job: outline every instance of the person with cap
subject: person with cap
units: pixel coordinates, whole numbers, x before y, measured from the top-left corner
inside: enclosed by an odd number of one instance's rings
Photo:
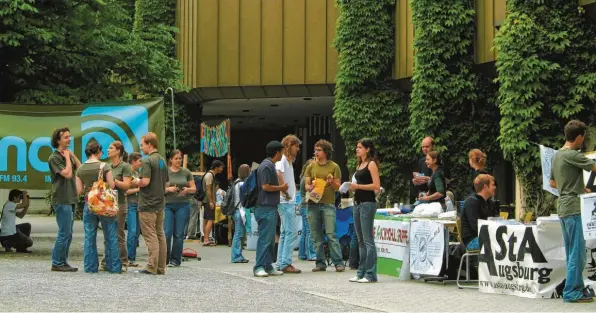
[[[254,276],[259,277],[278,276],[284,273],[277,270],[272,265],[275,252],[275,238],[277,218],[277,208],[280,203],[280,192],[286,192],[288,189],[288,184],[279,185],[275,163],[281,160],[284,146],[279,141],[270,141],[266,147],[266,153],[267,157],[259,166],[257,170],[257,185],[258,195],[257,204],[255,210],[255,218],[258,224],[258,229],[259,237],[257,243],[255,265],[253,269]]]

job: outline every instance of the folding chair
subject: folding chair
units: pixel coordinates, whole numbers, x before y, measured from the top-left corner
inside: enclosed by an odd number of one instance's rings
[[[474,286],[469,286],[460,284],[460,280],[463,263],[464,259],[466,260],[466,279],[463,283],[477,283],[479,280],[470,280],[470,267],[469,256],[479,256],[479,250],[468,250],[466,247],[466,252],[461,258],[456,280],[457,286],[461,289],[465,288],[478,289],[478,285]],[[461,234],[461,220],[457,219],[456,222],[456,226],[458,234],[458,238],[461,244],[463,245]]]
[[[527,212],[525,215],[524,220],[524,224],[527,224],[531,222],[533,217],[533,212]]]
[[[500,217],[501,217],[505,220],[507,220],[509,215],[509,213],[507,212],[500,212]]]

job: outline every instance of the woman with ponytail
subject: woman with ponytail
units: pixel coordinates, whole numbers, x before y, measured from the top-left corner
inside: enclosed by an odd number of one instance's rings
[[[470,167],[474,170],[473,175],[471,182],[470,189],[468,189],[468,195],[475,193],[474,181],[477,176],[481,174],[490,174],[488,170],[486,165],[487,161],[487,157],[485,153],[478,149],[473,149],[469,151],[469,163]]]
[[[117,216],[117,232],[119,253],[123,268],[123,271],[126,271],[129,263],[125,231],[124,231],[127,214],[127,209],[126,192],[130,187],[132,173],[130,165],[127,162],[128,158],[128,154],[124,149],[123,144],[119,141],[115,141],[108,147],[108,156],[111,162],[111,169],[117,192],[118,190],[118,204],[119,208]]]

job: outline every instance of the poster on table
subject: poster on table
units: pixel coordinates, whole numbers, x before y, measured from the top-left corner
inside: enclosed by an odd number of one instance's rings
[[[409,241],[410,243],[410,272],[414,277],[427,276],[439,276],[443,264],[445,248],[445,229],[442,223],[430,220],[412,220],[410,227]]]
[[[479,287],[481,292],[512,295],[529,298],[561,298],[566,272],[565,252],[560,222],[543,222],[536,225],[508,225],[494,221],[479,220],[479,243],[480,247],[479,266]],[[593,289],[596,282],[595,268],[596,264],[592,256],[591,250],[587,250],[587,264],[584,274],[584,283]]]
[[[581,203],[581,216],[583,229],[584,239],[587,240],[592,240],[596,239],[596,193],[591,193],[587,194],[580,195]]]
[[[375,245],[377,250],[377,273],[398,277],[402,280],[407,280],[410,278],[409,263],[409,236],[410,222],[397,220],[381,219],[374,219],[374,226],[373,233],[375,241]]]

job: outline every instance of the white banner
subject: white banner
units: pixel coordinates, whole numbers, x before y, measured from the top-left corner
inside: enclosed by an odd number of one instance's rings
[[[479,266],[479,284],[481,292],[514,295],[529,298],[560,298],[566,273],[565,252],[560,222],[544,222],[537,225],[506,225],[498,222],[479,220],[479,243],[480,247]],[[587,253],[588,259],[588,265],[584,274],[584,281],[586,285],[594,285],[594,262],[591,258],[591,253]]]
[[[581,215],[584,237],[585,241],[589,240],[596,239],[596,193],[592,193],[588,194],[584,194],[580,195],[581,203]]]
[[[375,244],[377,251],[377,270],[379,274],[384,274],[398,277],[402,280],[406,280],[410,279],[409,261],[409,245],[408,241],[409,237],[410,221],[375,219],[374,224],[374,232]]]
[[[410,272],[416,276],[424,275],[427,276],[439,276],[444,261],[445,245],[445,229],[443,223],[430,220],[412,220],[410,228]]]
[[[540,145],[540,152],[542,169],[543,185],[543,189],[547,191],[556,196],[560,196],[558,190],[550,186],[550,179],[552,163],[552,160],[557,151],[557,150]]]

